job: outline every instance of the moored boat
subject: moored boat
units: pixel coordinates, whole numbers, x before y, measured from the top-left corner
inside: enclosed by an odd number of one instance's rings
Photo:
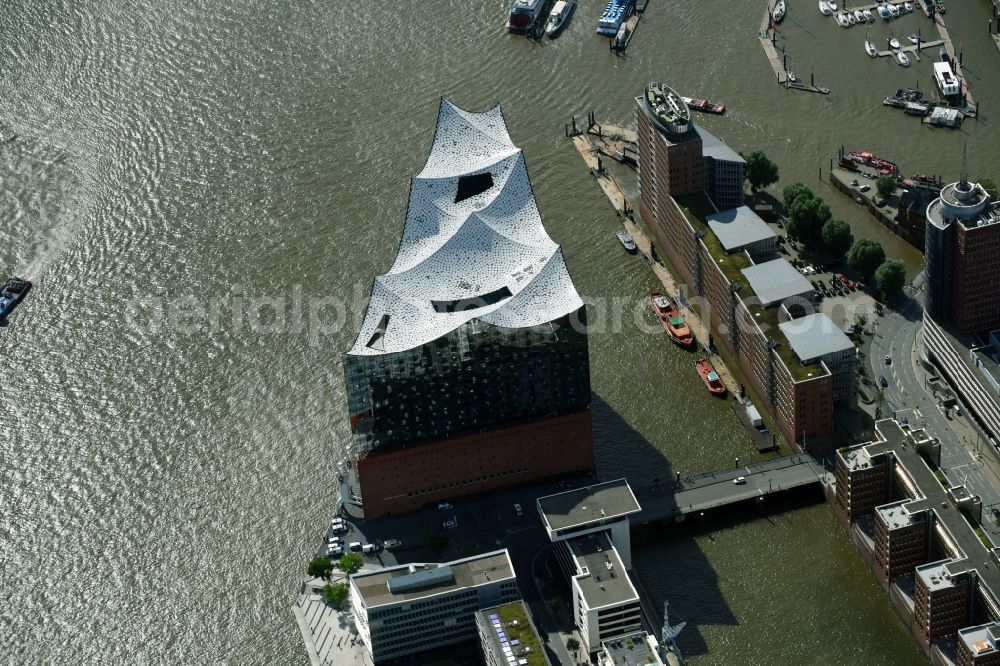
[[[880,16],[883,20],[888,21],[891,17],[891,13],[887,7],[883,6],[879,6],[877,10]]]
[[[725,107],[723,104],[713,103],[705,99],[697,98],[682,97],[683,101],[687,104],[690,109],[706,113],[723,114],[725,113]]]
[[[862,13],[866,21],[870,23],[874,22],[875,18],[872,12],[867,9],[863,9]]]
[[[847,28],[850,24],[846,14],[842,12],[836,15],[836,20],[840,26]]]
[[[785,0],[778,0],[778,1],[773,10],[772,17],[775,23],[780,23],[784,18],[786,14],[786,9]]]
[[[629,18],[634,6],[634,0],[609,0],[608,4],[599,19],[597,33],[602,35],[614,37],[617,34],[621,26]]]
[[[846,17],[848,21],[849,25],[853,25],[857,24],[858,20],[856,17],[854,13],[846,13]]]
[[[891,36],[888,40],[889,45],[892,50],[898,50],[901,45],[897,38]]]
[[[507,23],[507,28],[509,32],[516,33],[526,33],[533,27],[539,18],[545,4],[545,0],[511,0],[510,11]]]
[[[917,45],[928,40],[925,38],[918,34],[910,34],[907,38],[912,44]]]
[[[838,6],[836,0],[827,0],[827,4],[832,11],[836,11],[838,10]]]
[[[787,71],[786,69],[786,76],[788,81],[792,83],[796,83],[798,80],[796,76],[792,70],[788,69]]]
[[[875,169],[882,175],[886,175],[898,173],[899,169],[897,165],[891,162],[866,151],[853,151],[843,154],[840,158],[840,164],[847,168],[856,170],[859,164],[861,164]]]
[[[677,308],[666,296],[658,292],[651,295],[652,307],[659,317],[662,325],[673,341],[680,346],[687,348],[694,344],[694,337],[684,318],[680,314]]]
[[[695,363],[695,367],[710,393],[721,396],[727,394],[727,389],[724,383],[708,359],[704,358],[700,358]]]
[[[901,66],[906,67],[910,66],[910,61],[906,53],[901,51],[896,52],[896,58],[898,62]]]
[[[628,252],[632,253],[636,252],[637,248],[633,238],[626,229],[622,229],[615,234],[623,246]]]
[[[912,13],[914,9],[914,5],[910,2],[908,1],[903,3],[903,9],[908,13]]]
[[[858,23],[863,23],[867,22],[862,11],[860,10],[855,10],[853,13]]]
[[[565,23],[575,6],[575,0],[558,0],[552,8],[545,26],[545,33],[551,37],[556,35],[564,27]]]
[[[826,0],[819,0],[818,5],[819,10],[824,16],[828,16],[832,14],[832,10]]]
[[[16,277],[11,277],[0,289],[0,321],[5,320],[8,316],[23,300],[32,287],[32,282]]]
[[[892,17],[900,17],[901,12],[898,6],[891,3],[887,5],[887,8]]]
[[[878,51],[874,43],[870,39],[866,39],[865,44],[865,49],[869,56],[874,57],[872,58],[878,57]]]

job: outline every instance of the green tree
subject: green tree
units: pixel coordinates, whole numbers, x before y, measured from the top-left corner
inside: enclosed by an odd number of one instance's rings
[[[756,150],[745,156],[746,163],[745,172],[746,180],[750,182],[751,190],[754,193],[771,185],[778,181],[778,167],[762,151]]]
[[[889,259],[882,264],[877,270],[875,274],[876,283],[887,301],[900,293],[906,281],[906,271],[905,266],[901,260],[895,259]]]
[[[364,564],[364,559],[360,554],[352,552],[343,554],[338,564],[338,568],[347,575],[350,576],[358,572]]]
[[[859,239],[853,245],[848,254],[848,263],[850,267],[863,275],[867,278],[870,278],[885,260],[885,255],[884,251],[879,243],[866,239]]]
[[[783,191],[783,201],[785,209],[789,209],[794,201],[801,196],[807,195],[811,199],[815,196],[809,188],[800,182],[796,182],[785,187]]]
[[[570,637],[567,641],[566,646],[568,650],[575,652],[580,649],[580,644],[578,640],[574,637]]]
[[[979,183],[990,196],[992,202],[1000,200],[1000,189],[992,178],[984,178],[980,179]]]
[[[821,234],[823,242],[829,252],[835,256],[843,256],[851,247],[854,239],[852,232],[848,224],[843,221],[839,220],[830,219],[823,224]]]
[[[829,206],[819,198],[800,195],[793,200],[788,212],[789,220],[787,227],[789,234],[807,244],[816,244],[822,240],[822,227],[831,217]]]
[[[334,569],[334,563],[330,557],[319,557],[314,559],[309,563],[307,571],[308,575],[317,578],[329,579],[330,576]]]
[[[441,533],[434,533],[427,536],[425,540],[425,546],[432,555],[437,556],[441,554],[445,549],[448,546],[449,540],[447,536]]]
[[[335,585],[328,584],[323,587],[323,596],[329,603],[338,608],[340,608],[348,596],[348,589],[346,585],[342,583]]]
[[[890,175],[883,175],[876,180],[876,189],[880,197],[884,200],[890,199],[897,189],[898,185],[895,177]]]

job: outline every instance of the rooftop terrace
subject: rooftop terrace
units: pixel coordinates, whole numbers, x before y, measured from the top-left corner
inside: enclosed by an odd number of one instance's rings
[[[654,637],[643,632],[637,632],[630,635],[601,643],[608,661],[615,666],[638,666],[659,665],[663,664],[657,652],[657,642]]]
[[[535,631],[522,601],[517,601],[478,612],[486,624],[494,630],[488,633],[498,653],[505,655],[509,664],[517,664],[522,660],[526,661],[527,666],[550,666],[544,654],[539,636]]]

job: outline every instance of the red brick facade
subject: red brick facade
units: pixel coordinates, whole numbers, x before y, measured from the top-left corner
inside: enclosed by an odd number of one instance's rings
[[[570,414],[412,446],[366,456],[356,462],[363,501],[365,519],[414,511],[425,504],[574,472],[594,469],[591,411],[584,410]]]
[[[1000,328],[1000,300],[996,293],[996,286],[1000,278],[1000,224],[993,224],[970,228],[956,222],[952,264],[952,319],[957,329],[964,333],[982,333]]]

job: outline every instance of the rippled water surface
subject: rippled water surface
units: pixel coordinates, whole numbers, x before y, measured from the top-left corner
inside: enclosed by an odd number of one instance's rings
[[[703,121],[738,150],[766,149],[787,181],[805,179],[862,235],[879,238],[913,267],[920,259],[815,179],[839,146],[870,149],[903,164],[904,171],[957,174],[963,139],[968,138],[970,174],[1000,176],[990,105],[1000,97],[999,55],[985,36],[986,4],[954,3],[947,22],[964,49],[974,93],[984,101],[982,118],[957,133],[930,130],[879,103],[898,86],[930,86],[928,59],[907,70],[865,57],[861,33],[836,28],[811,7],[791,6],[783,41],[800,75],[815,65],[818,81],[834,89],[830,97],[786,92],[775,86],[756,37],[763,2],[670,3],[654,0],[626,58],[615,58],[592,30],[604,0],[583,0],[561,38],[538,45],[503,33],[504,1],[365,3],[327,2],[50,2],[5,2],[0,9],[0,117],[19,137],[0,147],[0,272],[22,274],[37,284],[0,339],[0,622],[0,662],[130,664],[307,663],[289,605],[334,499],[331,483],[346,431],[339,355],[352,341],[354,316],[374,274],[388,268],[398,242],[408,184],[427,154],[440,95],[473,110],[501,101],[515,144],[523,146],[546,227],[563,246],[578,288],[590,298],[641,299],[655,283],[642,263],[618,252],[612,213],[563,135],[563,123],[592,109],[602,118],[629,121],[632,99],[652,77],[729,104],[729,115]],[[815,505],[712,533],[688,533],[643,545],[637,558],[650,589],[691,621],[695,663],[911,664],[918,652],[826,508]],[[629,474],[638,484],[673,472],[712,469],[749,452],[736,420],[703,392],[686,356],[659,337],[640,335],[627,310],[591,341],[598,457],[603,474]]]

